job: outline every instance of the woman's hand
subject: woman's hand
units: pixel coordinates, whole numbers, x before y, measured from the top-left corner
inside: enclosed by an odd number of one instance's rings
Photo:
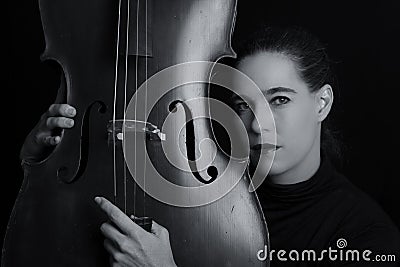
[[[53,150],[55,146],[61,142],[63,131],[61,130],[73,127],[74,123],[73,117],[77,114],[75,108],[67,104],[54,104],[49,107],[47,112],[43,114],[37,124],[29,134],[25,140],[20,153],[20,158],[25,161],[30,162],[38,162],[46,158]]]
[[[152,228],[152,234],[146,231],[134,222],[119,209],[106,199],[101,197],[96,197],[95,201],[110,219],[111,223],[103,223],[100,229],[105,237],[104,245],[110,256],[111,266],[123,266],[127,267],[140,266],[168,267],[176,265],[174,261],[169,239],[169,234],[167,229],[153,221]]]

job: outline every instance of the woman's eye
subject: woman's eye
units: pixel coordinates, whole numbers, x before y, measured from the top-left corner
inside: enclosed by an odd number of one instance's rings
[[[271,105],[275,105],[278,106],[286,104],[291,101],[288,97],[282,96],[279,96],[272,98],[270,102]]]
[[[234,106],[237,111],[241,112],[245,111],[249,109],[249,105],[245,102],[237,102],[239,103],[235,103]]]

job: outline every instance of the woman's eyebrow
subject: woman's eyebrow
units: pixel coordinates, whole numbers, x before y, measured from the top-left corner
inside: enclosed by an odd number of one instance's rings
[[[242,95],[232,94],[228,100],[235,101],[233,100],[238,100],[242,98],[242,99],[246,98]]]
[[[297,94],[297,92],[293,89],[285,87],[280,87],[281,86],[277,87],[273,87],[266,90],[263,90],[263,93],[267,95],[272,95],[276,93],[283,93],[281,92],[290,93]]]
[[[266,89],[262,90],[263,96],[272,95],[276,93],[283,93],[281,92],[297,94],[297,93],[298,92],[293,89],[287,87],[283,87],[279,86],[277,87],[273,87]],[[247,96],[242,94],[232,94],[229,100],[233,101],[234,100],[242,99],[246,99]]]

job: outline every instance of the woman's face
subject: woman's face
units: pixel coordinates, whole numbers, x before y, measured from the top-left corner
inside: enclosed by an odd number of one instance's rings
[[[308,179],[315,172],[319,165],[320,149],[320,124],[318,112],[318,100],[315,94],[310,92],[308,86],[299,75],[294,62],[283,54],[266,52],[261,52],[245,57],[237,68],[251,78],[261,90],[266,99],[253,99],[245,88],[240,88],[238,93],[247,103],[240,98],[235,98],[232,103],[244,123],[248,134],[251,148],[250,157],[252,164],[257,161],[260,153],[271,154],[271,146],[260,146],[270,142],[273,131],[273,123],[265,124],[262,128],[258,123],[249,107],[251,105],[256,116],[266,116],[265,109],[261,108],[264,100],[268,101],[275,122],[276,136],[276,145],[275,154],[269,174],[273,182],[283,184],[296,182],[300,178]]]

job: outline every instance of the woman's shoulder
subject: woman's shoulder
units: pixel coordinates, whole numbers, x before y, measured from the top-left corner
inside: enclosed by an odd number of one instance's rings
[[[344,220],[348,222],[350,220],[355,220],[360,223],[361,222],[367,225],[372,224],[387,224],[388,226],[395,227],[394,223],[378,203],[378,202],[351,182],[350,179],[333,168],[331,177],[329,182],[334,189],[331,197],[335,198],[340,208],[346,210]]]
[[[351,177],[348,177],[339,170],[329,157],[324,157],[321,166],[321,173],[320,178],[323,184],[319,187],[323,189],[320,193],[324,195],[322,198],[326,198],[334,203],[344,214],[343,220],[347,221],[350,220],[354,220],[359,223],[370,224],[386,224],[395,227],[393,222],[378,203],[378,202],[351,182]]]
[[[395,250],[386,252],[394,253],[400,251],[400,233],[398,228],[389,216],[375,200],[352,183],[349,179],[339,172],[335,172],[333,178],[336,189],[333,194],[337,200],[338,208],[343,211],[341,220],[337,228],[336,238],[344,238],[354,247],[365,248],[369,248],[381,253],[387,250]]]

